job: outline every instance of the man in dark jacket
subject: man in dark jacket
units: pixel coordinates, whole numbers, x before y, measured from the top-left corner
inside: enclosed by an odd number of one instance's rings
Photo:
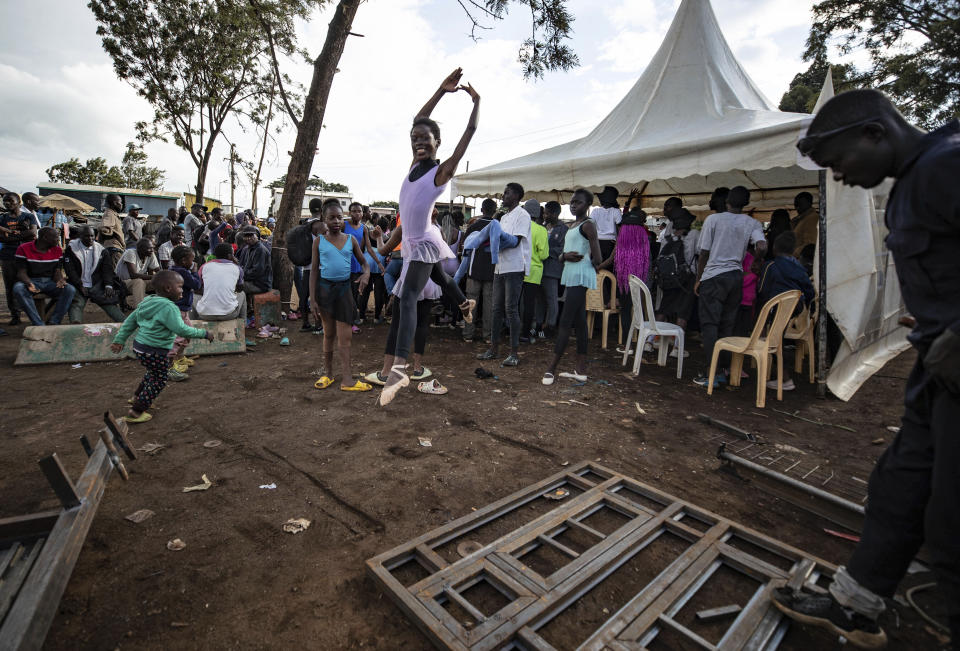
[[[79,237],[70,241],[64,252],[63,265],[68,281],[76,290],[73,301],[69,309],[69,316],[71,323],[83,323],[82,315],[88,300],[100,306],[113,322],[122,322],[125,318],[119,307],[120,293],[114,286],[115,274],[110,254],[101,244],[95,241],[94,230],[91,226],[81,226]]]
[[[247,226],[240,233],[241,247],[237,252],[237,257],[243,272],[244,283],[242,288],[247,298],[247,314],[249,318],[253,313],[253,296],[267,292],[272,288],[272,268],[270,251],[260,240],[260,234],[256,227]]]
[[[887,640],[876,619],[885,608],[884,597],[891,598],[917,552],[925,545],[936,575],[940,601],[955,645],[960,639],[960,485],[960,437],[956,428],[960,417],[960,255],[960,123],[956,119],[929,133],[910,125],[883,94],[870,88],[841,93],[822,106],[797,146],[801,153],[832,171],[835,180],[867,188],[878,186],[888,176],[896,179],[886,206],[887,245],[893,256],[905,305],[917,323],[908,337],[919,355],[905,387],[905,408],[898,434],[879,459],[871,476],[862,536],[846,566],[839,567],[826,595],[778,590],[773,603],[791,618],[839,633],[855,646],[875,649]]]
[[[549,255],[543,262],[543,276],[541,282],[544,304],[537,304],[537,321],[542,324],[543,329],[538,335],[542,338],[553,336],[557,321],[559,309],[559,290],[563,267],[562,257],[566,234],[568,229],[566,225],[559,221],[561,206],[557,201],[548,201],[543,208],[544,225],[548,232],[548,245]]]

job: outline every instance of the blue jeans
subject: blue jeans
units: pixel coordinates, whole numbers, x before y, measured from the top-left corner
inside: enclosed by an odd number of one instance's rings
[[[309,321],[309,278],[310,272],[309,268],[294,266],[294,284],[296,288],[299,300],[298,310],[301,314],[301,318],[305,321]]]
[[[489,245],[491,256],[491,261],[495,266],[498,262],[499,250],[514,248],[519,244],[519,238],[503,231],[499,221],[494,220],[480,230],[468,235],[465,240],[463,258],[454,276],[454,280],[457,284],[467,273],[472,255],[468,255],[468,251],[477,249],[485,245]]]
[[[69,309],[77,289],[68,283],[62,288],[58,288],[52,278],[43,278],[30,278],[31,282],[39,292],[57,300],[55,309],[50,319],[50,325],[59,325]],[[37,310],[34,301],[34,296],[23,282],[17,281],[13,287],[13,293],[19,300],[21,306],[33,325],[38,326],[45,325]]]
[[[402,258],[391,258],[389,263],[385,267],[384,280],[386,291],[388,296],[392,293],[395,285],[402,271],[403,262]]]

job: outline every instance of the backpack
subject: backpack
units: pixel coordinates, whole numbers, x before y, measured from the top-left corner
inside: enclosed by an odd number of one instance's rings
[[[313,239],[311,224],[305,224],[294,227],[286,235],[286,241],[287,253],[291,263],[297,266],[306,266],[311,264]]]
[[[664,290],[684,288],[686,279],[690,274],[688,267],[684,262],[684,242],[680,239],[671,239],[662,246],[659,256],[656,260],[655,264],[657,279],[660,286]]]

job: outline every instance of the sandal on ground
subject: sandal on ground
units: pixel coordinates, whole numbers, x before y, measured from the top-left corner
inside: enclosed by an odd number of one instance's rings
[[[549,372],[545,372],[541,380],[541,384],[548,386],[554,384],[555,378],[553,374]]]
[[[359,380],[357,380],[354,385],[350,386],[345,386],[341,385],[340,388],[341,391],[352,392],[364,392],[372,390],[372,386],[369,384]]]
[[[432,372],[429,368],[423,367],[419,372],[415,372],[410,375],[410,379],[415,381],[419,381],[424,380],[432,376]]]
[[[253,340],[249,338],[245,339],[245,346],[249,348],[251,348],[256,347],[257,343]]]
[[[124,421],[131,423],[141,423],[146,422],[152,419],[152,415],[145,411],[136,417],[128,415],[124,416]]]
[[[442,385],[435,379],[428,382],[420,382],[418,386],[418,391],[425,394],[438,395],[442,395],[448,393],[448,389]]]
[[[330,386],[334,381],[334,379],[328,376],[324,375],[319,379],[315,382],[314,387],[318,389],[324,389]]]
[[[464,303],[458,306],[462,313],[464,322],[470,324],[473,320],[473,311],[476,305],[476,300],[472,299],[467,299]]]
[[[572,379],[581,382],[585,382],[588,378],[586,374],[582,375],[575,372],[560,372],[559,377],[563,378]]]
[[[291,343],[288,337],[282,337],[279,343],[280,346],[289,346],[292,344]]]
[[[380,406],[384,406],[390,403],[399,391],[410,383],[410,379],[404,371],[407,365],[392,365],[390,376],[395,374],[401,377],[394,384],[386,385],[380,395],[379,400]]]
[[[387,378],[381,375],[382,374],[378,371],[372,372],[364,376],[363,379],[367,383],[379,386],[384,386],[386,382]]]

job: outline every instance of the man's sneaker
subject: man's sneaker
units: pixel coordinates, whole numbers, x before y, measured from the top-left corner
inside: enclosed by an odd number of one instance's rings
[[[706,387],[709,383],[709,377],[706,375],[701,375],[693,380],[695,384],[702,387]],[[726,382],[726,377],[719,373],[715,375],[714,380],[713,388],[716,389]]]
[[[519,342],[523,344],[529,344],[534,342],[537,340],[526,336],[523,336],[519,337]]]
[[[475,359],[482,360],[491,360],[496,358],[498,356],[491,350],[489,349],[483,353],[477,355]]]
[[[309,332],[313,330],[313,326],[310,325],[310,323],[305,321],[302,325],[300,329],[301,332]]]
[[[785,391],[792,391],[796,389],[796,387],[792,379],[791,379],[783,383],[782,390]],[[767,389],[777,390],[777,380],[771,380],[767,382]]]
[[[878,649],[886,646],[887,638],[884,632],[875,621],[841,606],[831,595],[816,595],[798,592],[781,587],[773,592],[773,604],[786,615],[795,621],[821,628],[843,637],[856,647],[866,649]]]
[[[318,324],[314,326],[312,330],[313,334],[318,335],[322,335],[324,332],[322,324]]]
[[[20,325],[21,321],[20,316],[17,314],[13,314],[11,319],[8,321],[8,325],[13,326],[15,326]]]
[[[501,362],[501,367],[515,367],[519,365],[519,358],[515,355],[511,354]]]
[[[537,332],[537,337],[542,340],[547,338],[545,331],[541,329],[541,330]]]
[[[679,348],[675,347],[670,351],[669,356],[671,358],[677,358],[678,356],[678,349]],[[683,353],[683,358],[685,359],[689,357],[689,352],[685,349]]]

